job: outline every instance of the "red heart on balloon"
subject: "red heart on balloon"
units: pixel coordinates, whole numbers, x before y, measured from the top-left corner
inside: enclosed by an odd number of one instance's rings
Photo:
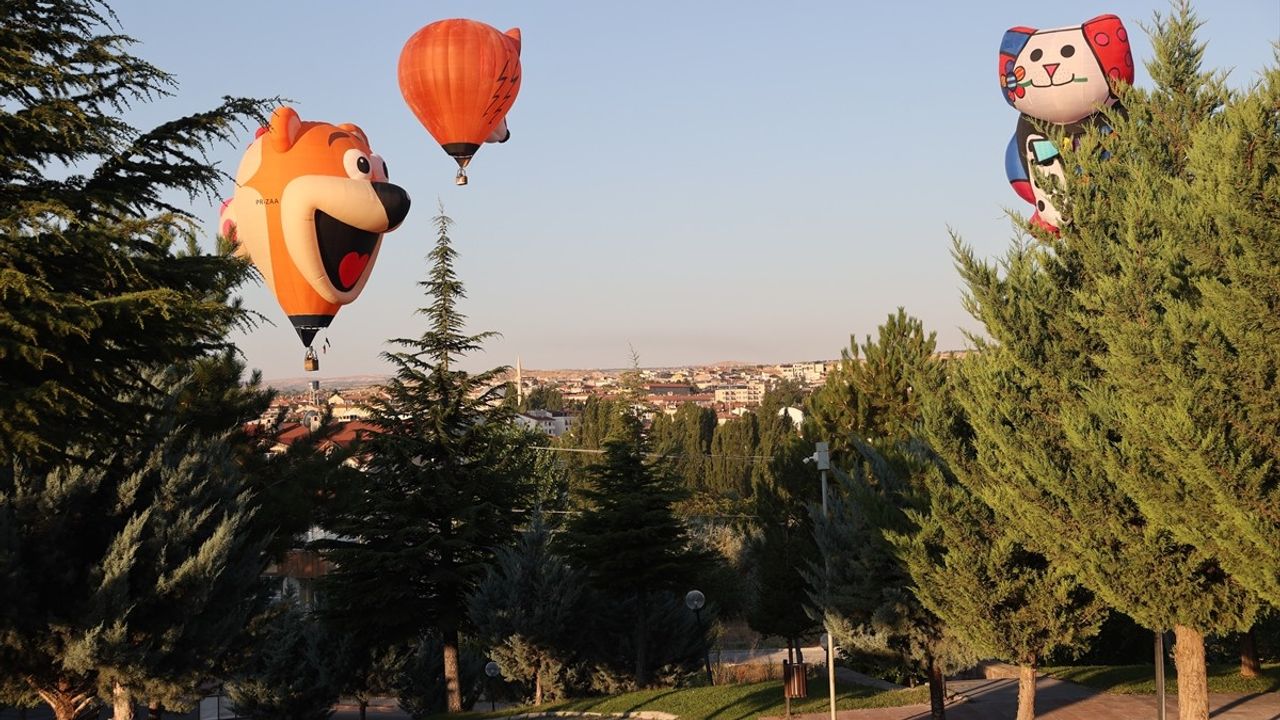
[[[371,256],[367,254],[361,254],[353,251],[346,254],[340,262],[338,270],[339,278],[345,289],[350,289],[358,280],[367,266]]]

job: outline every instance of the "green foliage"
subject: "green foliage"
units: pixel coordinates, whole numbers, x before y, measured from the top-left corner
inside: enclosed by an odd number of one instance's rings
[[[523,397],[523,401],[517,409],[522,412],[529,410],[541,409],[551,411],[565,411],[566,403],[562,394],[557,388],[549,385],[538,385]]]
[[[711,444],[711,456],[706,476],[706,489],[713,497],[737,500],[750,498],[752,491],[752,479],[754,460],[759,444],[759,429],[755,413],[747,413],[716,426]]]
[[[442,215],[436,218],[438,236],[429,277],[420,283],[431,302],[419,311],[429,322],[421,338],[393,340],[405,351],[383,354],[398,370],[374,403],[369,421],[377,428],[357,449],[367,459],[358,492],[346,493],[343,505],[333,507],[324,526],[344,539],[323,544],[336,569],[321,585],[327,597],[325,610],[344,632],[362,637],[375,648],[390,648],[410,638],[434,634],[449,651],[457,647],[459,630],[466,628],[466,597],[494,557],[494,550],[511,542],[529,494],[533,459],[526,443],[530,437],[513,426],[510,409],[500,403],[502,367],[474,375],[454,368],[460,357],[477,350],[491,333],[463,334],[464,318],[455,308],[464,291],[453,270],[454,253],[447,232],[452,220]]]
[[[288,600],[282,606],[259,621],[252,650],[245,659],[236,678],[227,688],[229,699],[236,713],[252,720],[324,720],[332,716],[341,685],[343,652],[334,637],[326,632],[323,626]]]
[[[184,399],[203,396],[198,383],[176,372],[148,377],[149,384],[167,394],[162,403],[153,399],[137,436],[112,448],[70,448],[91,461],[36,471],[16,457],[0,468],[0,577],[5,577],[8,600],[0,609],[0,664],[49,698],[64,693],[58,688],[96,689],[106,698],[117,683],[135,696],[161,699],[171,706],[183,706],[231,647],[254,607],[259,575],[265,567],[264,538],[251,534],[249,520],[253,507],[234,447],[240,419],[231,412],[222,418],[222,428],[203,427],[199,402],[194,417]]]
[[[142,370],[190,361],[225,343],[226,328],[248,319],[227,297],[249,270],[243,261],[195,252],[195,218],[170,203],[173,193],[214,198],[225,175],[203,157],[217,143],[230,140],[245,121],[261,118],[267,102],[227,97],[219,107],[140,131],[122,118],[124,108],[168,95],[175,84],[167,74],[127,52],[132,41],[111,26],[110,10],[94,0],[53,3],[19,0],[0,9],[0,42],[7,49],[0,64],[0,312],[0,455],[20,454],[29,465],[59,462],[70,450],[114,443],[131,434],[155,393]]]
[[[396,696],[400,707],[416,720],[445,712],[449,705],[443,661],[444,645],[440,638],[428,635],[420,638],[412,643],[412,649],[404,659],[396,684]],[[485,657],[479,649],[465,643],[459,649],[459,677],[461,708],[471,708],[481,696],[483,686]]]
[[[632,620],[614,625],[623,634],[606,640],[610,658],[624,657],[634,663],[634,679],[641,687],[649,683],[655,668],[654,659],[662,655],[665,648],[654,645],[650,626],[666,591],[681,595],[693,586],[699,572],[711,564],[708,554],[692,551],[686,529],[672,511],[672,506],[682,495],[662,465],[652,466],[644,462],[644,446],[634,439],[639,430],[626,430],[605,443],[605,453],[600,461],[589,468],[591,485],[584,489],[585,510],[570,521],[562,538],[564,553],[585,574],[592,588],[604,596],[597,603],[600,612]],[[621,650],[629,643],[629,653]]]
[[[706,490],[708,486],[708,472],[711,461],[706,455],[711,452],[713,437],[717,429],[716,415],[712,409],[700,407],[693,403],[684,403],[678,407],[674,415],[660,414],[655,418],[649,433],[651,445],[656,453],[671,457],[670,465],[684,488],[691,494]]]
[[[747,620],[750,628],[763,635],[779,636],[798,643],[799,636],[810,633],[816,625],[810,614],[809,587],[803,572],[819,561],[808,507],[810,503],[820,502],[818,477],[815,469],[803,461],[811,454],[811,445],[794,431],[789,420],[764,415],[760,421],[766,428],[777,427],[773,432],[762,433],[769,446],[762,446],[760,452],[767,452],[772,459],[766,463],[758,463],[753,498],[758,533],[753,536],[748,552],[750,566],[754,569],[753,590]]]
[[[919,429],[920,415],[917,398],[920,390],[938,386],[941,382],[941,363],[934,356],[936,348],[935,333],[925,333],[921,322],[900,308],[879,327],[876,341],[869,336],[860,348],[851,336],[850,349],[843,350],[840,365],[828,375],[825,384],[810,396],[807,403],[806,437],[829,442],[833,465],[847,467],[858,461],[854,441],[894,444],[912,437]]]
[[[1226,120],[1219,82],[1199,73],[1194,16],[1183,5],[1173,17],[1159,20],[1153,38],[1157,58],[1149,65],[1156,89],[1124,93],[1129,118],[1111,117],[1116,133],[1086,136],[1078,149],[1064,148],[1064,162],[1081,170],[1068,175],[1062,202],[1072,220],[1058,237],[1017,243],[998,264],[982,261],[957,241],[954,255],[968,289],[967,308],[983,325],[990,340],[975,338],[976,356],[958,371],[957,398],[973,428],[976,468],[965,484],[1015,528],[1026,546],[1078,579],[1103,601],[1149,628],[1190,627],[1209,632],[1246,628],[1259,605],[1240,579],[1263,589],[1262,575],[1275,572],[1274,547],[1262,548],[1275,506],[1275,490],[1260,482],[1261,455],[1227,418],[1251,416],[1246,403],[1231,400],[1249,384],[1192,370],[1196,362],[1209,361],[1225,336],[1202,333],[1177,319],[1203,304],[1200,287],[1231,284],[1224,262],[1189,261],[1208,247],[1268,247],[1275,236],[1255,233],[1262,224],[1258,199],[1226,200],[1219,179],[1262,179],[1234,166],[1242,161],[1238,152],[1215,166],[1198,143]],[[1265,368],[1273,352],[1240,344],[1233,367]],[[1254,309],[1237,327],[1275,323],[1274,312]],[[1213,449],[1213,441],[1239,436],[1236,458]],[[1248,147],[1275,147],[1274,134],[1264,134]],[[1237,210],[1215,219],[1223,201]],[[1243,568],[1240,559],[1251,554],[1255,569]],[[1204,166],[1192,177],[1191,157]],[[1251,113],[1243,109],[1230,115],[1240,120]],[[1231,218],[1250,218],[1234,229]],[[1112,159],[1102,162],[1103,145]],[[1264,263],[1252,271],[1271,272]]]
[[[487,647],[491,658],[497,662],[507,680],[518,683],[537,704],[545,699],[563,699],[574,680],[577,647],[583,619],[590,611],[585,598],[585,578],[551,551],[549,532],[539,519],[523,533],[514,547],[499,550],[494,563],[468,599],[468,613],[477,639]]]
[[[1124,438],[1101,451],[1089,450],[1151,526],[1200,551],[1208,562],[1272,604],[1280,604],[1280,439],[1280,388],[1274,380],[1280,364],[1280,174],[1280,57],[1244,92],[1227,91],[1224,74],[1202,70],[1204,45],[1194,38],[1200,23],[1185,5],[1154,24],[1155,59],[1148,64],[1156,88],[1131,90],[1124,95],[1129,117],[1115,119],[1115,138],[1094,138],[1066,161],[1079,163],[1091,184],[1071,183],[1066,198],[1077,221],[1063,241],[1081,264],[1084,278],[1075,294],[1082,326],[1107,350],[1096,357],[1097,372],[1080,419]],[[1102,143],[1122,162],[1101,162],[1093,155]],[[1201,621],[1206,630],[1222,625]]]
[[[945,623],[959,639],[984,656],[1033,667],[1060,651],[1082,651],[1088,638],[1097,633],[1106,611],[1062,566],[1051,564],[1040,554],[1027,550],[1017,532],[968,488],[985,484],[974,459],[972,430],[951,397],[949,385],[921,398],[925,431],[933,451],[918,472],[928,502],[906,512],[911,525],[908,531],[890,533],[889,539],[914,583],[914,592],[924,606]]]

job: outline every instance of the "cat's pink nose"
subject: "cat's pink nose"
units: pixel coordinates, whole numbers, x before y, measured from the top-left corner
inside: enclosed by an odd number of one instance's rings
[[[1056,71],[1060,65],[1059,63],[1053,63],[1051,64],[1046,64],[1042,67],[1044,67],[1050,79],[1052,79]]]

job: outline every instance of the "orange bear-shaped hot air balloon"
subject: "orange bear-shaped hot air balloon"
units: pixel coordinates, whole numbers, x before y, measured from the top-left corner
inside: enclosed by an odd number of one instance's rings
[[[319,367],[310,346],[316,332],[328,326],[340,307],[355,300],[366,284],[379,251],[382,235],[398,227],[409,211],[410,199],[403,189],[387,182],[387,167],[382,158],[372,152],[364,132],[357,125],[302,121],[292,108],[282,106],[274,111],[268,127],[262,128],[245,153],[237,172],[235,194],[222,208],[219,227],[225,236],[234,230],[239,254],[247,254],[261,273],[308,350],[308,371]]]
[[[520,59],[521,38],[519,30],[514,28],[504,34],[484,23],[466,19],[448,19],[429,24],[410,37],[401,53],[398,69],[399,84],[406,102],[419,120],[459,166],[457,184],[466,185],[465,169],[482,142],[504,142],[509,136],[504,119],[520,89],[522,74]]]

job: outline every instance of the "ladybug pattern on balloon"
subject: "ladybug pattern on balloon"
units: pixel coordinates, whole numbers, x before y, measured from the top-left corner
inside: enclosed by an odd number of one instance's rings
[[[410,200],[405,190],[388,182],[387,163],[371,150],[367,137],[357,125],[302,121],[293,109],[280,106],[247,149],[237,170],[235,195],[222,206],[219,223],[222,234],[235,239],[238,254],[249,256],[290,320],[304,346],[309,346],[318,331],[328,326],[340,307],[354,301],[367,283],[379,251],[383,234],[397,228],[409,212]]]
[[[1016,193],[1035,207],[1030,223],[1055,233],[1064,220],[1061,210],[1053,205],[1049,183],[1064,178],[1059,144],[1065,141],[1074,143],[1091,126],[1110,131],[1104,112],[1124,112],[1115,93],[1120,82],[1131,84],[1134,79],[1134,66],[1127,31],[1119,17],[1108,13],[1076,26],[1043,30],[1021,26],[1008,29],[1002,39],[999,56],[1000,89],[1005,100],[1020,113],[1015,132],[1006,149],[1005,164],[1007,177]],[[1047,124],[1052,128],[1047,134],[1036,126]]]

